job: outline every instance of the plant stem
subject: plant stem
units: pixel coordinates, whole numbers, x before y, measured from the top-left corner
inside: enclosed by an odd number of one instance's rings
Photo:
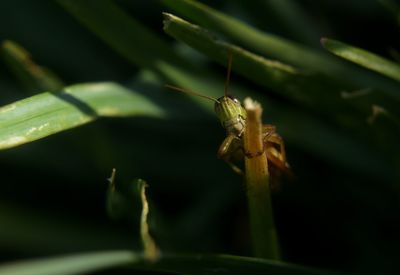
[[[149,229],[148,219],[149,209],[149,205],[146,196],[146,192],[145,190],[148,186],[145,181],[139,179],[137,182],[140,193],[142,205],[142,209],[140,227],[140,232],[143,245],[144,249],[144,255],[146,259],[152,262],[156,261],[160,257],[160,253],[158,249],[154,240],[150,234]]]
[[[268,165],[263,143],[262,134],[262,123],[261,119],[262,109],[260,104],[249,98],[245,98],[244,104],[247,114],[247,118],[246,129],[244,135],[244,148],[247,156],[245,158],[245,176],[250,220],[251,234],[254,254],[257,257],[280,260],[280,255],[277,234],[273,218],[271,199],[270,193]]]

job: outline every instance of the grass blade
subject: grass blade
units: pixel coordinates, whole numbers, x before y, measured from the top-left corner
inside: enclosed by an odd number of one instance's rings
[[[66,88],[61,92],[56,94],[48,93],[42,93],[7,105],[0,108],[0,149],[6,149],[39,139],[65,130],[85,124],[102,116],[113,117],[131,116],[135,115],[162,116],[164,112],[144,97],[118,84],[110,82],[106,83],[82,84],[74,85]]]
[[[196,25],[194,25],[172,14],[164,13],[164,29],[166,33],[177,39],[202,52],[223,65],[227,64],[228,53],[232,53],[234,59],[233,66],[233,70],[261,85],[274,90],[279,91],[290,97],[292,96],[289,91],[296,89],[302,89],[302,87],[293,88],[294,83],[302,85],[307,76],[305,73],[298,70],[292,66],[276,61],[269,60],[230,43],[221,40],[210,34],[210,32]],[[298,93],[293,93],[299,98]]]
[[[252,237],[253,249],[256,257],[278,260],[280,259],[280,254],[277,234],[273,217],[270,189],[270,182],[267,158],[263,143],[261,115],[262,115],[262,109],[260,105],[249,98],[245,98],[244,105],[248,116],[245,131],[243,137],[245,151],[254,157],[245,157],[245,175],[247,194],[249,209],[250,222]],[[262,152],[261,156],[258,152]]]
[[[144,255],[146,259],[152,262],[156,261],[160,257],[160,252],[153,238],[150,233],[149,225],[148,221],[149,209],[149,204],[146,195],[146,190],[145,190],[148,186],[144,180],[138,179],[136,182],[139,190],[142,204],[142,209],[140,223],[140,233],[142,242],[144,249]]]
[[[359,65],[376,72],[396,80],[400,82],[400,65],[397,64],[380,56],[357,47],[355,47],[339,41],[326,38],[321,39],[322,44],[327,50],[336,55]]]
[[[0,266],[0,275],[52,275],[57,274],[62,275],[79,274],[83,274],[90,272],[124,264],[138,262],[141,258],[141,256],[129,251],[112,251],[108,252],[95,252],[83,254],[79,254],[36,260],[25,261],[8,264]]]
[[[333,272],[314,269],[275,261],[244,257],[225,255],[161,255],[160,259],[154,263],[150,263],[145,260],[142,254],[126,250],[109,251],[86,253],[36,260],[31,260],[12,263],[0,266],[0,275],[48,275],[58,274],[63,275],[82,274],[102,269],[124,265],[136,269],[142,269],[154,271],[170,272],[181,274],[222,274],[243,274],[247,273],[254,274],[271,274],[284,275],[288,274],[301,275],[330,275],[339,274]]]

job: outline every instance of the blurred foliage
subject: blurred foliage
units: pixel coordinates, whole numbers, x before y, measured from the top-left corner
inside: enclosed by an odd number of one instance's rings
[[[114,100],[101,101],[107,106],[128,108],[124,118],[102,118],[84,126],[53,135],[51,131],[40,140],[0,152],[0,164],[4,171],[0,195],[0,260],[6,261],[98,250],[117,249],[110,262],[121,263],[130,261],[132,256],[118,250],[141,250],[139,229],[133,208],[131,217],[115,220],[108,218],[106,205],[107,179],[113,167],[118,169],[117,181],[124,185],[136,178],[144,178],[150,185],[147,194],[151,203],[150,226],[161,252],[221,253],[250,256],[247,209],[242,181],[226,164],[216,158],[216,151],[225,134],[213,113],[211,102],[167,91],[163,86],[169,83],[215,97],[222,95],[225,75],[226,49],[238,49],[238,55],[234,62],[230,92],[242,99],[249,95],[263,104],[265,123],[274,124],[286,142],[288,159],[296,177],[296,181],[283,183],[281,190],[273,195],[274,210],[283,257],[286,262],[326,269],[363,274],[397,274],[400,221],[400,114],[399,110],[400,88],[398,75],[389,77],[337,57],[325,50],[318,41],[322,36],[345,42],[347,48],[361,50],[369,62],[389,61],[394,67],[400,46],[399,33],[399,11],[396,1],[360,0],[336,1],[287,0],[221,1],[200,1],[213,9],[185,0],[119,1],[28,1],[17,0],[0,2],[0,41],[14,41],[30,54],[30,61],[49,71],[59,85],[69,87],[64,92],[44,93],[53,89],[39,90],[34,82],[25,80],[3,51],[0,60],[0,105],[27,103],[29,118],[21,112],[19,118],[0,114],[1,139],[10,128],[33,127],[28,120],[47,120],[43,115],[51,116],[44,105],[33,106],[37,99],[53,99],[71,89],[79,95],[81,89],[114,81],[103,93]],[[171,271],[189,272],[183,266],[196,267],[192,258],[176,258],[165,264]],[[177,20],[166,27],[164,32],[162,11],[176,15]],[[130,274],[133,270],[115,269],[95,274]],[[142,98],[158,115],[146,115],[148,108],[131,97]],[[79,113],[76,103],[70,101],[69,112]],[[210,258],[211,266],[225,264],[219,259]],[[112,86],[126,96],[115,99]],[[132,112],[139,106],[144,109],[142,113]],[[172,262],[178,266],[182,269],[172,269]],[[92,261],[99,263],[103,258],[96,258]],[[28,98],[31,93],[41,93]]]

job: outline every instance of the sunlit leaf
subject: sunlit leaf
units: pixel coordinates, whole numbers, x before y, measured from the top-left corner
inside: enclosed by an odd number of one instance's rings
[[[338,56],[364,67],[377,72],[386,76],[394,79],[400,82],[400,65],[396,63],[386,59],[380,56],[357,47],[352,46],[336,40],[325,38],[321,39],[322,45],[329,51]]]
[[[126,88],[118,84],[110,82],[105,83],[83,84],[74,85],[66,88],[61,93],[42,93],[7,105],[0,108],[0,149],[4,149],[20,145],[26,143],[75,127],[88,123],[102,116],[109,117],[118,117],[139,115],[159,117],[163,115],[163,111],[150,101],[136,92]]]

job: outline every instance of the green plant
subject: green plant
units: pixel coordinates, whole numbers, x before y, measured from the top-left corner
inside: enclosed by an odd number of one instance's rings
[[[397,270],[399,192],[400,83],[399,63],[389,60],[389,51],[396,60],[398,43],[390,39],[397,34],[399,10],[394,1],[383,1],[392,13],[388,13],[378,1],[350,1],[346,4],[287,0],[267,1],[221,1],[212,8],[196,1],[182,0],[154,1],[154,6],[140,1],[90,1],[60,0],[37,3],[11,1],[0,4],[0,38],[4,41],[1,54],[0,81],[1,100],[0,117],[0,159],[4,173],[0,203],[0,257],[1,261],[21,260],[0,265],[0,274],[81,274],[109,268],[98,274],[109,274],[152,271],[192,274],[208,274],[224,272],[228,274],[329,274],[339,272],[391,274]],[[271,196],[283,261],[253,258],[250,246],[247,209],[241,178],[214,156],[224,136],[213,113],[212,104],[200,98],[189,97],[170,92],[163,86],[168,83],[217,98],[223,95],[224,71],[216,63],[225,66],[228,51],[234,55],[231,93],[241,99],[248,96],[260,102],[264,111],[263,122],[275,125],[287,144],[288,159],[295,175],[295,181],[282,183],[282,190]],[[360,21],[380,29],[391,27],[396,30],[385,36],[377,32],[362,36],[360,26],[344,27],[336,13],[348,12]],[[140,224],[140,198],[131,180],[138,177],[146,179],[150,186],[147,193],[151,216]],[[142,251],[139,228],[143,239],[149,239],[147,224],[160,251],[159,260],[151,261]],[[328,38],[329,30],[314,22],[323,22],[337,32],[339,39],[353,43],[349,38],[358,35],[353,41],[368,51]],[[104,182],[113,166],[119,169],[114,192]],[[227,256],[218,253],[247,256]],[[116,221],[111,222],[106,212]]]

